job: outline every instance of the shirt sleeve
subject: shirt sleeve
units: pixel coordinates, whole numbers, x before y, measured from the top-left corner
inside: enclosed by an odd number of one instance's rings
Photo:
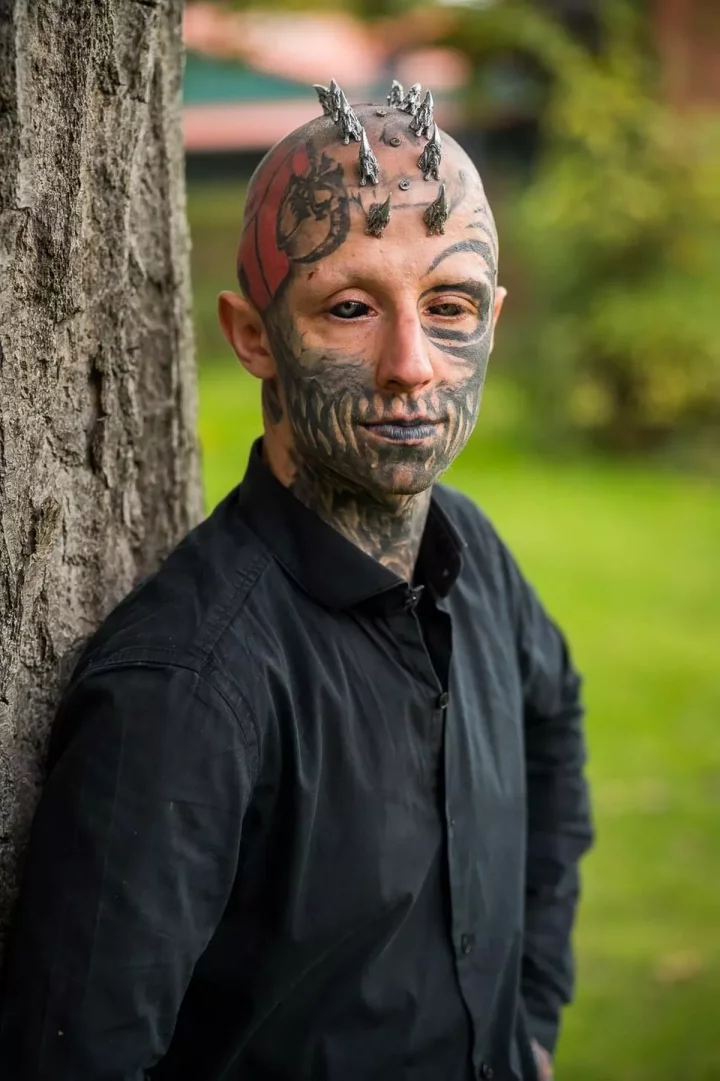
[[[256,763],[252,728],[199,673],[171,665],[110,666],[87,674],[69,692],[56,723],[68,736],[45,785],[33,826],[4,978],[0,1026],[0,1072],[4,1081],[140,1081],[166,1051],[193,968],[219,922],[235,878],[242,820],[252,787]]]
[[[526,906],[522,976],[522,993],[531,1035],[552,1054],[558,1037],[561,1007],[572,999],[574,980],[571,934],[579,895],[579,860],[593,842],[588,789],[584,775],[585,751],[580,677],[574,669],[564,636],[546,613],[536,595],[513,564],[513,572],[518,618],[518,648],[524,699],[528,821],[527,828]]]

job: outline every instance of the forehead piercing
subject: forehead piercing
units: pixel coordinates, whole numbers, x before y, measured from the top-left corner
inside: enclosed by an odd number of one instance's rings
[[[401,83],[393,78],[390,92],[387,96],[388,105],[396,107],[400,107],[402,103],[404,95],[404,89]]]
[[[389,139],[389,144],[394,147],[399,147],[402,141],[399,136],[394,136]]]
[[[438,126],[434,124],[433,135],[426,145],[418,161],[418,166],[422,170],[425,181],[432,179],[439,180],[439,169],[441,158],[442,144]]]
[[[375,115],[379,117],[383,117],[387,116],[387,110],[383,108],[379,108],[375,110]]]
[[[379,164],[369,144],[365,130],[361,128],[361,144],[359,152],[359,161],[360,183],[364,187],[369,181],[373,184],[377,186],[379,174]]]
[[[410,129],[420,136],[429,132],[434,123],[433,114],[433,108],[434,104],[432,94],[428,89],[421,105],[419,105],[410,122]]]
[[[436,233],[444,233],[444,226],[449,216],[449,207],[447,201],[445,189],[445,185],[441,183],[436,200],[427,207],[423,215],[423,219],[428,228],[428,235],[432,235]]]
[[[383,231],[389,223],[390,217],[390,212],[391,196],[390,193],[384,203],[373,203],[370,208],[366,216],[367,220],[366,234],[373,235],[378,238],[382,236]]]
[[[405,191],[409,189],[411,185],[411,181],[405,177],[399,182],[398,186],[400,190]]]
[[[418,109],[421,90],[421,84],[417,83],[412,85],[402,99],[398,107],[402,110],[408,112],[413,116]]]

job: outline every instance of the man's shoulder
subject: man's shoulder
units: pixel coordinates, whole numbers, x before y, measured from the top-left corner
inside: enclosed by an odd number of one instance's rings
[[[474,552],[478,552],[480,544],[486,556],[505,549],[505,545],[488,515],[472,498],[456,489],[440,483],[434,490],[435,498],[440,508],[451,523],[463,543]]]
[[[230,629],[236,630],[239,618],[271,561],[268,550],[243,521],[237,507],[236,489],[203,521],[186,535],[164,560],[158,569],[144,578],[109,614],[86,645],[76,671],[108,664],[167,663],[200,670],[210,665],[221,641]]]
[[[515,558],[488,515],[474,500],[465,494],[445,485],[438,485],[435,489],[435,495],[439,506],[454,528],[463,545],[463,565],[472,573],[497,593],[512,599],[522,587],[523,578]]]

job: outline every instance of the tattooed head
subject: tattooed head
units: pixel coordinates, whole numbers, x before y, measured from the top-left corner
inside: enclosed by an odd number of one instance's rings
[[[407,113],[369,105],[353,107],[380,166],[377,185],[361,184],[357,141],[344,146],[339,126],[327,115],[292,133],[268,153],[251,180],[238,256],[238,275],[244,298],[223,293],[220,316],[226,334],[246,367],[262,379],[266,452],[280,477],[292,485],[311,473],[329,488],[358,492],[387,505],[427,491],[463,448],[475,425],[502,292],[496,289],[497,236],[479,174],[465,152],[444,132],[438,180],[417,165],[428,139],[410,130]],[[424,212],[440,196],[442,183],[449,212],[442,231],[430,236]],[[380,236],[367,228],[371,209],[390,197],[391,212]]]

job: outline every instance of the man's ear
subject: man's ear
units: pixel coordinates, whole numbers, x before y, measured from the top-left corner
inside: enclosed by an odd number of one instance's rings
[[[496,327],[503,305],[507,295],[507,290],[503,287],[499,286],[496,290],[493,315],[493,330]]]
[[[261,317],[254,305],[238,294],[225,290],[218,296],[218,314],[221,327],[228,342],[247,371],[256,377],[262,379],[273,378],[276,373],[276,365],[270,349],[267,334]]]
[[[493,313],[493,324],[492,331],[491,350],[494,343],[494,338],[496,326],[505,300],[507,295],[507,290],[503,287],[500,286],[496,288]]]

